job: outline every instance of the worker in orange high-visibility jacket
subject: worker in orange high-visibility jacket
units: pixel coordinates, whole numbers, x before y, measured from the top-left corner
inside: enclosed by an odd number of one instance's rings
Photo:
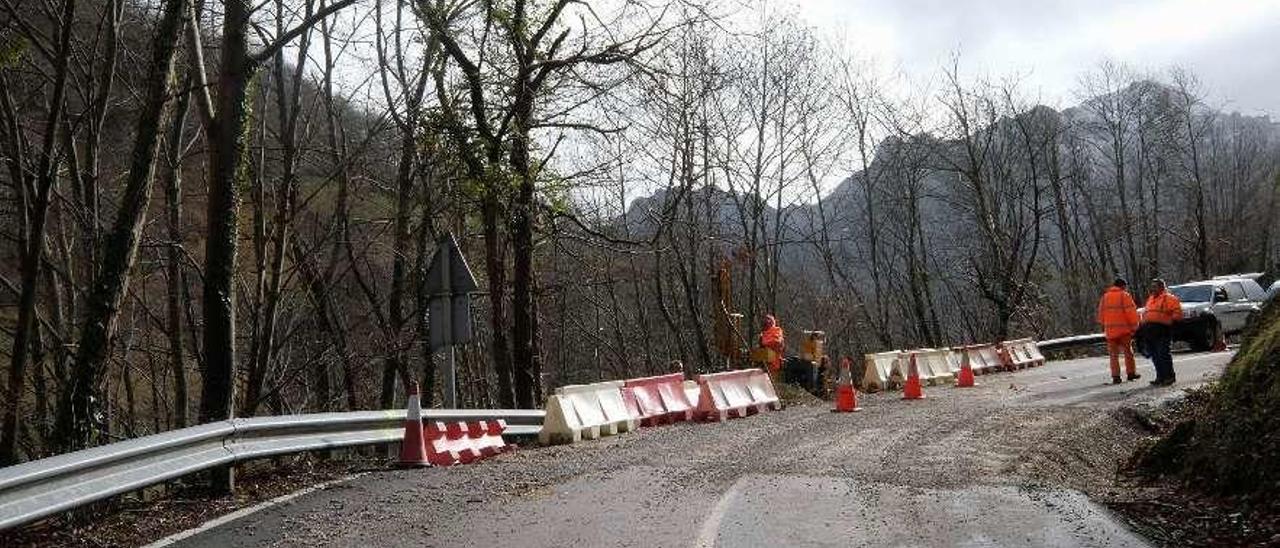
[[[1181,303],[1177,296],[1168,291],[1165,282],[1160,279],[1153,279],[1142,318],[1145,343],[1156,370],[1156,379],[1150,383],[1156,386],[1167,386],[1177,381],[1173,368],[1171,352],[1172,332],[1174,323],[1182,319]]]
[[[1136,371],[1136,365],[1132,345],[1133,338],[1139,326],[1139,319],[1136,303],[1128,292],[1126,279],[1117,278],[1103,294],[1098,305],[1097,318],[1103,328],[1110,359],[1110,368],[1113,384],[1121,384],[1119,356],[1124,353],[1127,380],[1132,381],[1141,377]]]
[[[766,315],[764,319],[764,326],[759,338],[759,343],[761,347],[772,351],[772,355],[768,364],[769,372],[772,376],[777,377],[781,364],[782,357],[785,351],[785,340],[782,328],[778,324],[776,318],[772,315]]]

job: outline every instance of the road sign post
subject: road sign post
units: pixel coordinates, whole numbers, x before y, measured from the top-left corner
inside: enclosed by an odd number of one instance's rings
[[[465,259],[452,233],[447,233],[437,241],[437,248],[427,271],[426,287],[429,298],[430,339],[429,344],[432,352],[446,347],[446,366],[442,373],[444,407],[457,408],[455,346],[469,342],[472,337],[470,310],[470,295],[478,289],[478,284]]]

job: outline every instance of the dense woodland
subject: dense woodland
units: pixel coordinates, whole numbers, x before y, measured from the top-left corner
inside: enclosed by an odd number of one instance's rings
[[[0,0],[0,465],[233,416],[395,407],[410,380],[422,382],[428,404],[438,404],[438,357],[430,353],[425,271],[440,235],[455,233],[483,287],[473,302],[476,341],[458,350],[460,402],[467,407],[537,407],[555,385],[667,372],[678,359],[690,373],[721,369],[769,312],[778,315],[794,347],[802,329],[825,330],[833,354],[1091,332],[1096,295],[1111,278],[1185,280],[1231,272],[1273,270],[1280,261],[1277,219],[1280,127],[1267,118],[1233,114],[1193,73],[1177,68],[1138,69],[1110,61],[1083,68],[1072,104],[1048,106],[1015,75],[990,75],[956,56],[926,81],[913,81],[824,37],[776,2],[477,0]]]

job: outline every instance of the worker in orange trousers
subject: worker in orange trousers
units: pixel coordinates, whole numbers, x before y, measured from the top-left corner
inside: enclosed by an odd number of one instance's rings
[[[1124,354],[1126,372],[1128,380],[1133,381],[1141,377],[1136,371],[1136,364],[1132,346],[1133,338],[1139,326],[1139,319],[1136,304],[1127,289],[1127,281],[1118,277],[1103,294],[1098,305],[1097,318],[1103,329],[1110,358],[1110,367],[1113,384],[1121,384],[1119,354]]]

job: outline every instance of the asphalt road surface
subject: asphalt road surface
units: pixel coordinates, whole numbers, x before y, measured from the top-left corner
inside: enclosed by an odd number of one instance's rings
[[[979,376],[976,389],[926,386],[926,400],[904,402],[894,393],[860,395],[861,413],[833,414],[823,405],[794,405],[785,410],[717,424],[679,424],[568,446],[524,449],[466,467],[378,471],[204,531],[176,543],[182,547],[293,546],[755,547],[780,546],[1149,546],[1146,540],[1084,493],[1104,492],[1122,460],[1130,454],[1138,432],[1125,409],[1151,402],[1219,375],[1231,353],[1174,355],[1180,383],[1170,388],[1151,388],[1146,382],[1155,376],[1148,362],[1139,364],[1144,379],[1112,387],[1105,359],[1060,361],[1025,371]]]

